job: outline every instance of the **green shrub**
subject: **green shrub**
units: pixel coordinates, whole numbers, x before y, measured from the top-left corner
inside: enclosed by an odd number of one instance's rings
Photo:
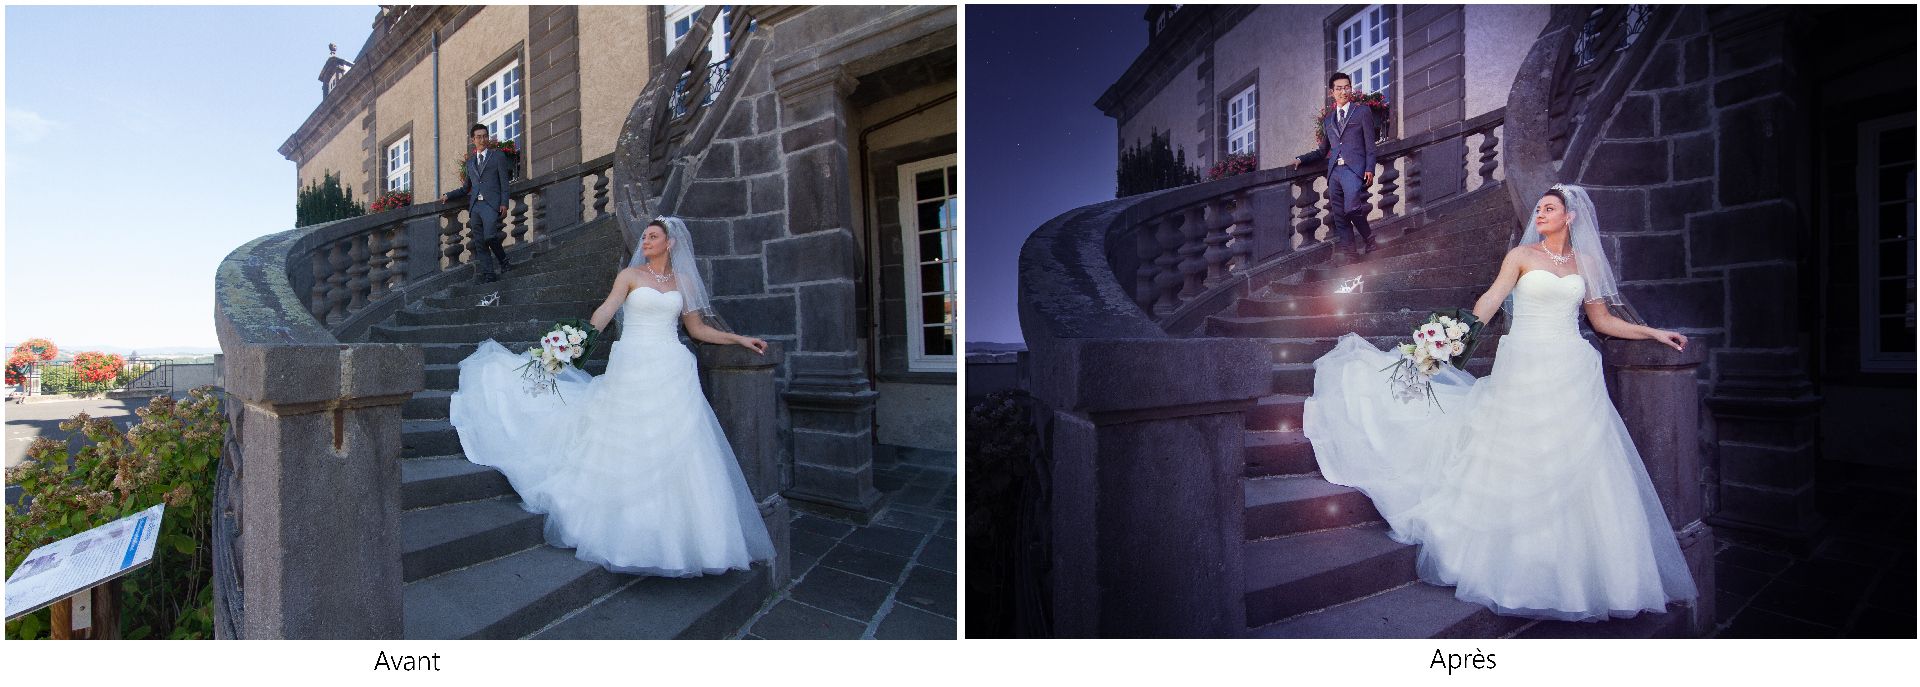
[[[365,215],[367,211],[365,204],[354,202],[351,187],[342,185],[338,174],[329,171],[324,173],[322,179],[299,190],[296,205],[296,227]]]
[[[122,386],[117,378],[99,382],[89,382],[82,380],[79,373],[70,365],[48,365],[40,368],[41,393],[52,394],[93,394],[114,390]]]
[[[123,578],[120,634],[127,638],[205,639],[213,637],[210,533],[215,475],[227,423],[212,387],[192,389],[184,401],[161,395],[136,412],[142,421],[122,434],[111,420],[79,415],[60,424],[62,431],[80,431],[87,439],[80,451],[70,454],[67,443],[42,436],[28,449],[28,460],[7,471],[7,483],[19,485],[31,505],[6,509],[6,570],[10,576],[32,550],[164,502],[166,506],[152,564]],[[28,639],[48,636],[50,611],[44,608],[5,626],[6,639]]]

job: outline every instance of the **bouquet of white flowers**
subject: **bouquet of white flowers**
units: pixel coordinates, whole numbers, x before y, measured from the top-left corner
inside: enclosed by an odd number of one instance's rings
[[[530,395],[552,392],[558,394],[557,377],[568,364],[582,369],[599,333],[590,324],[574,319],[560,321],[542,337],[538,346],[530,348],[524,353],[530,360],[519,368],[527,384],[526,389]]]
[[[1426,323],[1414,330],[1414,341],[1396,346],[1402,358],[1382,371],[1389,371],[1389,384],[1396,398],[1404,403],[1424,395],[1435,407],[1440,407],[1432,390],[1431,379],[1444,363],[1462,369],[1473,348],[1482,324],[1470,311],[1455,310],[1448,313],[1433,312]]]

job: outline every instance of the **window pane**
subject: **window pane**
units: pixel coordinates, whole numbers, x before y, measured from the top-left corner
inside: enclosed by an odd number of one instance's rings
[[[941,214],[941,228],[946,229],[952,229],[956,227],[957,223],[957,199],[949,197],[942,205]]]
[[[936,200],[936,201],[917,203],[917,229],[924,230],[935,229],[941,227],[941,210],[944,202]],[[922,259],[927,260],[933,257],[923,254]]]
[[[1902,316],[1881,319],[1880,344],[1881,351],[1889,353],[1910,353],[1915,352],[1914,344],[1916,332],[1915,328],[1906,325]]]
[[[1910,178],[1913,168],[1912,163],[1908,163],[1889,167],[1883,167],[1880,172],[1879,199],[1886,200],[1904,199],[1911,197],[1908,190],[1911,186]]]
[[[926,335],[923,349],[927,355],[953,355],[952,328],[944,327],[928,328],[922,330]]]
[[[1906,279],[1902,278],[1880,279],[1878,286],[1879,295],[1878,314],[1884,316],[1904,315],[1909,298]],[[1892,273],[1897,275],[1905,270],[1902,268]]]
[[[945,169],[947,177],[950,195],[958,195],[960,182],[956,166],[950,166]]]
[[[926,324],[935,324],[950,321],[945,310],[946,296],[938,294],[926,295],[921,297],[922,311],[922,321]]]
[[[942,236],[945,232],[929,232],[920,235],[918,248],[919,252],[918,259],[923,262],[937,259],[944,259]]]
[[[1893,239],[1906,237],[1912,234],[1912,228],[1910,224],[1912,203],[1882,203],[1879,214],[1879,239]]]
[[[945,281],[946,271],[943,264],[935,263],[920,266],[921,291],[935,293],[951,291],[951,285]]]
[[[1881,134],[1880,143],[1880,160],[1882,164],[1899,161],[1910,161],[1914,159],[1915,149],[1915,127],[1906,127],[1887,131]]]
[[[945,185],[942,170],[937,169],[916,173],[915,178],[915,200],[922,200],[935,199],[945,195]],[[922,228],[930,228],[929,224]]]

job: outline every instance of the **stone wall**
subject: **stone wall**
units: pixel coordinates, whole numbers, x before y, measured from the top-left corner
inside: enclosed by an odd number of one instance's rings
[[[655,59],[649,44],[662,42],[660,35],[661,14],[659,6],[640,8],[609,5],[585,5],[578,8],[581,145],[583,159],[593,159],[613,152],[616,137],[635,100],[644,88]]]

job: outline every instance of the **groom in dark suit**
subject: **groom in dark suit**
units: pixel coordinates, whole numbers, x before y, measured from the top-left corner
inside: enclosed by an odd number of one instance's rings
[[[1354,232],[1368,253],[1378,249],[1365,215],[1372,209],[1362,201],[1362,193],[1372,185],[1377,127],[1370,107],[1353,102],[1351,80],[1348,74],[1337,72],[1328,79],[1334,106],[1322,122],[1324,137],[1320,148],[1296,159],[1292,166],[1296,168],[1301,164],[1329,160],[1327,185],[1333,238],[1341,251],[1350,257],[1359,258],[1361,246],[1356,246]]]
[[[497,281],[498,277],[494,264],[498,262],[500,272],[511,268],[502,245],[505,236],[501,228],[508,206],[512,162],[506,153],[491,149],[490,131],[484,124],[474,124],[469,131],[474,155],[465,163],[466,181],[463,187],[448,193],[445,200],[451,203],[463,197],[469,199],[469,219],[477,227],[480,240],[485,249],[478,251],[479,272],[476,279],[481,283]]]

